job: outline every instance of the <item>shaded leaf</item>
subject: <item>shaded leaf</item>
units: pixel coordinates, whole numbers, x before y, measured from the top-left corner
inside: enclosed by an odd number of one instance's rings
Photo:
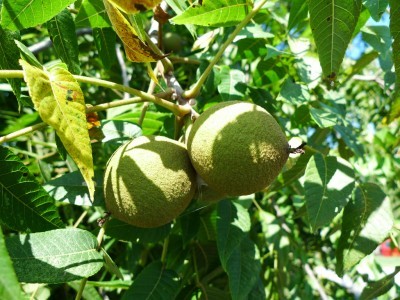
[[[244,84],[245,80],[245,76],[243,72],[239,70],[233,69],[232,70],[226,66],[221,67],[220,77],[221,81],[218,87],[218,90],[221,95],[222,99],[225,101],[241,100],[244,98],[244,94],[246,90],[246,85]]]
[[[305,173],[304,190],[305,188],[305,198],[309,222],[313,231],[322,226],[330,222],[341,210],[347,203],[348,199],[352,192],[355,184],[355,175],[352,166],[346,161],[338,157],[325,157],[321,154],[317,153],[312,157],[308,163]]]
[[[83,299],[92,300],[103,300],[103,298],[99,293],[95,287],[91,286],[87,283],[83,291],[82,296]],[[76,292],[79,292],[81,285],[81,281],[75,281],[71,282],[68,282],[68,286],[72,287]]]
[[[77,28],[82,28],[86,27],[97,28],[111,27],[111,23],[109,19],[102,0],[83,0],[78,14],[75,19],[75,23]]]
[[[95,44],[99,54],[99,56],[105,69],[109,70],[114,62],[116,62],[116,51],[115,47],[116,41],[116,36],[115,31],[110,28],[94,28],[93,33]]]
[[[392,47],[393,49],[393,61],[395,66],[396,78],[396,88],[399,92],[400,88],[400,2],[396,0],[389,0],[390,6],[390,32],[393,39]]]
[[[359,263],[361,259],[373,252],[387,237],[393,225],[393,217],[389,199],[377,184],[369,183],[365,183],[356,188],[353,198],[345,208],[343,216],[342,233],[340,237],[337,252],[337,262],[336,271],[340,276]]]
[[[103,2],[110,20],[112,24],[115,31],[122,41],[124,45],[125,51],[128,59],[134,62],[151,62],[156,61],[162,58],[162,56],[158,55],[151,50],[147,45],[140,40],[137,34],[129,22],[119,10],[112,3],[107,0],[104,0]]]
[[[79,85],[73,77],[67,70],[57,67],[49,71],[40,69],[32,66],[20,59],[20,63],[24,70],[24,78],[27,83],[30,95],[34,103],[36,109],[39,113],[43,121],[53,127],[62,141],[65,148],[80,170],[84,178],[89,190],[90,198],[93,199],[95,187],[92,179],[94,175],[92,153],[86,118],[86,108],[82,92]]]
[[[320,128],[324,128],[331,127],[337,124],[338,119],[336,113],[322,109],[312,108],[310,108],[310,114],[312,118],[317,124]]]
[[[19,49],[19,52],[22,59],[26,61],[31,65],[36,67],[40,69],[44,69],[42,65],[37,59],[34,55],[24,44],[17,40],[15,40],[15,43]]]
[[[362,158],[364,154],[364,149],[362,145],[359,142],[355,133],[356,133],[354,129],[350,125],[346,126],[341,125],[337,125],[333,127],[335,131],[340,134],[341,137],[345,143],[358,157]]]
[[[203,0],[201,5],[194,5],[190,7],[181,14],[171,19],[171,22],[178,24],[191,24],[205,26],[213,26],[217,27],[222,26],[232,26],[238,23],[244,19],[248,13],[250,6],[248,0]]]
[[[310,0],[309,4],[310,22],[318,53],[320,62],[324,75],[333,81],[338,73],[345,53],[357,23],[360,12],[361,4],[361,0],[348,1],[346,0]]]
[[[4,0],[1,12],[1,25],[5,28],[12,30],[17,30],[35,26],[44,23],[56,15],[69,5],[75,1],[73,0],[43,1],[41,0]]]
[[[103,171],[97,170],[94,174],[94,180],[96,184],[96,189],[94,195],[94,199],[91,201],[87,186],[80,172],[76,171],[69,173],[63,175],[47,182],[43,187],[56,201],[60,201],[68,203],[75,205],[84,206],[100,206],[104,205],[103,182]]]
[[[49,21],[47,23],[48,32],[58,56],[64,63],[66,63],[70,72],[76,74],[80,74],[79,52],[77,38],[75,30],[75,24],[72,17],[70,12],[66,8],[57,15]]]
[[[106,234],[111,237],[124,241],[129,241],[137,243],[144,243],[142,244],[151,243],[156,243],[163,240],[167,237],[171,230],[171,223],[155,228],[139,228],[121,221],[117,219],[113,218],[107,224],[107,229]]]
[[[277,100],[281,101],[285,101],[294,104],[299,104],[308,103],[310,99],[310,93],[306,85],[302,84],[298,84],[294,82],[292,78],[287,78],[283,84],[279,94]]]
[[[19,56],[19,52],[18,48],[13,40],[19,40],[20,38],[19,32],[15,31],[12,31],[4,29],[0,26],[0,69],[5,70],[12,70],[21,69],[18,63]],[[20,100],[21,92],[21,84],[22,80],[18,79],[6,78],[11,87],[15,95],[20,103],[21,104]]]
[[[105,137],[102,141],[103,143],[111,141],[116,143],[119,145],[123,143],[141,135],[141,130],[140,126],[134,123],[122,120],[101,120],[101,128]]]
[[[143,121],[141,128],[142,128],[142,135],[149,135],[158,134],[161,130],[163,126],[164,122],[169,116],[170,114],[166,113],[150,111],[146,113],[146,117]],[[114,117],[113,120],[117,120],[129,122],[137,124],[141,116],[141,112],[135,112],[133,113],[128,113]]]
[[[103,265],[103,259],[102,254],[98,252],[96,248],[98,244],[96,237],[86,230],[72,228],[60,229],[44,232],[10,237],[6,239],[6,245],[15,269],[18,279],[23,282],[36,283],[61,283],[80,279],[88,277],[98,272]]]
[[[161,3],[161,0],[108,0],[111,2],[118,8],[126,13],[131,14],[146,10],[151,9]]]
[[[385,11],[388,5],[388,0],[364,0],[363,4],[366,6],[369,11],[371,16],[374,20],[378,22],[381,18]]]
[[[156,261],[146,266],[144,270],[140,273],[131,286],[125,293],[122,298],[124,300],[131,299],[135,299],[139,300],[143,299],[150,300],[166,300],[175,299],[176,295],[179,293],[180,287],[178,276],[175,272],[164,268],[161,262]]]
[[[301,29],[301,23],[307,19],[308,15],[308,1],[298,0],[292,0],[291,3],[288,25],[288,30],[297,29],[297,30]]]
[[[59,215],[53,199],[47,193],[37,182],[30,178],[28,170],[20,159],[5,147],[0,146],[0,223],[15,230],[26,232],[34,232],[47,230],[64,227]]]
[[[102,254],[103,252],[103,257],[105,262],[105,266],[109,272],[117,276],[120,280],[124,280],[124,278],[121,272],[116,264],[104,249],[105,248],[101,248]]]
[[[370,282],[368,284],[364,289],[361,294],[359,299],[362,300],[369,300],[376,299],[380,296],[385,294],[386,293],[395,285],[395,281],[394,277],[397,275],[400,270],[400,268],[396,268],[395,271],[379,280],[378,281]]]
[[[3,233],[0,226],[0,268],[3,274],[0,277],[0,299],[16,299],[14,300],[24,299],[21,288],[16,275],[10,258],[5,244]]]
[[[217,236],[217,241],[218,251],[222,267],[228,273],[230,290],[232,299],[246,299],[249,294],[257,283],[261,266],[259,261],[257,248],[248,235],[251,225],[248,211],[242,206],[228,200],[223,200],[218,203]]]

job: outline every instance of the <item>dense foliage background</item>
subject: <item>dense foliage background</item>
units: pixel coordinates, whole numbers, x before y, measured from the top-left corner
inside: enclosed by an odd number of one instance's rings
[[[396,276],[400,263],[399,254],[400,102],[398,94],[400,71],[400,3],[396,0],[276,0],[251,2],[243,0],[163,1],[159,9],[125,14],[107,13],[104,5],[144,2],[86,0],[70,1],[2,0],[1,5],[0,42],[0,168],[0,299],[65,299],[261,299],[393,299],[400,296],[400,286]],[[291,157],[275,182],[265,191],[208,205],[195,199],[188,209],[171,224],[156,229],[139,229],[111,218],[98,220],[106,216],[102,186],[102,177],[107,160],[119,145],[137,136],[154,134],[179,139],[188,121],[188,102],[199,114],[215,103],[232,100],[250,101],[267,109],[279,123],[288,138],[299,137],[307,144],[305,154]],[[58,109],[53,105],[61,98],[74,102],[81,114],[66,108]],[[162,103],[153,97],[153,93],[161,93]]]

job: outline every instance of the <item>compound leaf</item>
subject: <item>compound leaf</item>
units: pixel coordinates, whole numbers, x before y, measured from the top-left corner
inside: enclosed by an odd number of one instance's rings
[[[176,24],[191,24],[205,26],[213,26],[217,27],[222,26],[232,26],[243,20],[248,13],[249,7],[249,0],[204,0],[201,5],[195,5],[190,7],[181,14],[170,20]]]
[[[44,121],[55,129],[65,148],[80,170],[89,189],[90,199],[93,199],[95,189],[93,179],[94,175],[92,153],[86,118],[86,109],[83,94],[78,84],[71,74],[66,70],[60,67],[56,67],[50,70],[36,68],[21,59],[20,62],[24,71],[24,78],[27,83],[30,95],[39,114]]]
[[[378,22],[381,18],[386,9],[388,4],[388,0],[365,0],[363,3],[367,8],[369,11],[371,16],[374,20]]]
[[[103,265],[103,255],[97,249],[98,243],[96,237],[86,230],[72,228],[60,229],[50,231],[10,237],[6,239],[6,245],[15,269],[18,279],[23,282],[34,283],[59,283],[72,281],[88,277],[98,272]]]
[[[37,182],[30,178],[28,170],[20,159],[8,149],[0,146],[0,223],[12,229],[25,232],[33,232],[49,230],[64,227],[56,208],[54,204],[54,199],[50,197],[47,193]]]
[[[310,0],[309,4],[310,22],[318,53],[321,66],[325,76],[333,80],[338,72],[346,50],[350,41],[354,30],[357,24],[361,6],[361,0],[347,1],[349,0]]]
[[[330,222],[340,211],[345,205],[354,188],[355,182],[355,175],[352,166],[346,161],[339,157],[326,157],[318,153],[313,156],[308,163],[305,173],[305,179],[304,186],[307,211],[310,224],[313,231],[322,226]]]
[[[76,1],[74,0],[43,1],[41,0],[4,0],[1,12],[1,25],[5,28],[12,30],[19,30],[25,28],[32,27],[45,22],[52,18],[69,5]]]
[[[386,239],[393,225],[393,217],[389,199],[377,184],[369,183],[365,183],[356,188],[353,199],[349,203],[344,210],[343,218],[342,231],[337,251],[337,262],[336,271],[340,276],[354,266],[359,263],[360,260],[374,251],[378,245]]]

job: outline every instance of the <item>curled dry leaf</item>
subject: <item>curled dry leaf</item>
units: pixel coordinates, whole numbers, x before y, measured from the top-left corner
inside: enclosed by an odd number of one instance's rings
[[[141,41],[136,32],[129,22],[120,11],[113,1],[103,0],[107,13],[115,31],[124,44],[125,51],[128,59],[134,62],[152,62],[158,60],[164,57],[157,54],[149,48],[146,44]]]
[[[126,13],[136,13],[142,11],[143,11],[154,8],[156,6],[161,3],[161,0],[108,0],[111,2],[121,10],[125,12]]]

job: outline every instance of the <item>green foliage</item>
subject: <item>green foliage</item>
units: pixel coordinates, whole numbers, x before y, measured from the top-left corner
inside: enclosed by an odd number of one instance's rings
[[[0,0],[0,271],[0,299],[134,299],[395,299],[400,297],[399,275],[400,161],[400,5],[398,0],[234,0],[165,0],[165,15],[157,9],[133,14],[118,14],[117,22],[111,23],[102,0],[52,1],[26,0]],[[233,100],[251,102],[267,110],[278,123],[286,138],[299,137],[305,143],[302,154],[291,154],[280,174],[266,189],[247,196],[223,197],[219,202],[206,202],[203,179],[197,178],[197,195],[179,217],[163,226],[149,229],[132,226],[108,214],[103,193],[103,182],[106,163],[119,146],[139,136],[157,135],[186,142],[194,119],[215,104]],[[231,126],[234,130],[229,140],[234,146],[244,140],[245,129]],[[157,58],[160,62],[129,61],[137,52]],[[171,47],[161,38],[170,36],[179,37],[179,47]],[[80,110],[64,108],[68,100],[78,100]],[[18,61],[21,57],[26,78]]]
[[[39,233],[33,233],[25,235],[13,236],[6,239],[6,246],[13,264],[17,277],[21,282],[44,283],[58,283],[76,280],[90,276],[98,272],[103,264],[103,256],[96,250],[97,244],[96,237],[86,230],[68,228],[48,231]]]

